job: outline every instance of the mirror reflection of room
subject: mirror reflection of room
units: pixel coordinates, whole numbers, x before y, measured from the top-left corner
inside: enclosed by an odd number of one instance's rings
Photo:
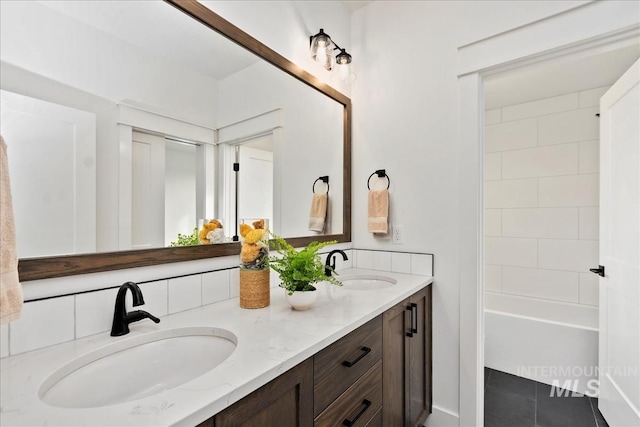
[[[212,31],[164,2],[64,2],[30,1],[3,4],[0,54],[2,101],[2,134],[8,146],[12,182],[21,189],[15,190],[18,250],[20,258],[203,244],[198,235],[203,223],[216,219],[224,230],[224,242],[233,241],[240,218],[268,218],[271,229],[286,237],[318,235],[306,227],[311,194],[308,188],[318,175],[332,175],[332,233],[342,233],[343,106]],[[226,128],[261,116],[279,110],[270,163],[247,156],[260,168],[241,170],[236,207],[235,189],[223,174],[235,161],[222,154]],[[34,220],[47,216],[57,227],[44,234],[31,226]],[[241,144],[239,154],[248,153],[251,145]]]
[[[266,219],[269,225],[273,223],[273,134],[266,134],[252,139],[236,147],[237,162],[240,166],[238,173],[238,189],[237,212],[238,218],[247,219]]]

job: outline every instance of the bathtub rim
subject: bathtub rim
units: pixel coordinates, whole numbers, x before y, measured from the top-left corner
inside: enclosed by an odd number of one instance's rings
[[[591,306],[569,302],[549,300],[538,298],[485,291],[484,296],[484,304],[483,311],[501,315],[516,317],[532,321],[538,321],[556,325],[599,332],[599,308],[596,306]],[[551,313],[554,315],[547,317],[543,315],[539,316],[524,312],[521,307],[528,306],[527,310],[531,310],[531,305],[544,308],[547,313]],[[567,310],[572,310],[568,314]]]

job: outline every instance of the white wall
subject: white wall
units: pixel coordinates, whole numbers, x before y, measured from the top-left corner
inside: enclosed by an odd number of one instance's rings
[[[594,306],[598,304],[598,277],[589,272],[589,268],[598,264],[599,148],[599,118],[595,116],[599,109],[599,98],[609,87],[601,87],[489,110],[485,115],[485,181],[484,185],[485,257],[485,291]]]
[[[459,385],[460,314],[459,306],[460,272],[458,240],[460,231],[458,222],[459,164],[460,136],[459,121],[458,47],[548,16],[575,6],[581,2],[399,2],[375,1],[352,15],[352,37],[354,61],[358,61],[358,77],[352,91],[354,109],[353,194],[353,238],[355,246],[360,248],[387,248],[391,246],[389,239],[376,239],[366,231],[366,178],[376,169],[384,167],[391,178],[391,223],[404,225],[404,249],[436,253],[434,292],[434,400],[435,412],[428,423],[435,425],[456,425],[460,405],[461,387],[474,387],[472,383]]]

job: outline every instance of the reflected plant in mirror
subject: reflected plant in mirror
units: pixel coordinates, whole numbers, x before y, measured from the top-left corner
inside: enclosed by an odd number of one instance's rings
[[[182,234],[178,233],[176,241],[172,241],[169,245],[171,247],[196,245],[200,243],[199,237],[198,228],[194,228],[192,233],[187,235]]]
[[[0,46],[1,132],[8,144],[22,281],[121,268],[123,256],[127,256],[127,267],[188,260],[239,253],[232,243],[210,245],[221,240],[220,231],[203,238],[198,218],[217,218],[227,243],[238,233],[238,217],[265,217],[275,231],[304,245],[308,238],[350,241],[350,100],[317,80],[196,1],[158,2],[77,1],[73,2],[0,2]],[[309,186],[320,175],[331,175],[330,226],[321,235],[308,231],[308,211],[312,196]],[[41,219],[43,211],[55,226],[47,235],[34,234],[33,222]],[[313,163],[299,161],[313,156]]]

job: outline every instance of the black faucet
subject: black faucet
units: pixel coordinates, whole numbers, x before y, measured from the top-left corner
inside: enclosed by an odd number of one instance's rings
[[[341,250],[337,249],[331,251],[327,256],[325,266],[324,273],[326,277],[331,277],[332,273],[335,269],[336,265],[336,262],[334,254],[338,253],[342,255],[344,261],[348,260],[346,253]]]
[[[130,290],[133,298],[133,306],[139,306],[144,304],[144,299],[141,291],[137,284],[130,282],[126,282],[119,288],[115,304],[113,321],[112,325],[111,336],[121,336],[129,333],[129,324],[143,319],[148,318],[156,323],[160,323],[160,319],[143,310],[138,310],[127,313],[125,305],[125,297],[128,289]]]

